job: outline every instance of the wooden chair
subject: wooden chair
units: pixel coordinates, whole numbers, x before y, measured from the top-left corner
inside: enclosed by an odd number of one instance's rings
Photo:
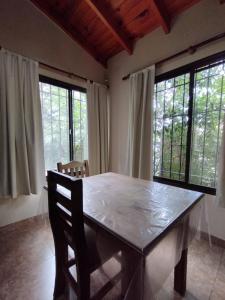
[[[95,300],[103,298],[121,277],[123,271],[121,271],[105,285],[97,294],[90,298],[90,275],[105,262],[120,251],[119,247],[114,241],[110,243],[109,240],[104,242],[104,234],[100,245],[106,245],[106,250],[102,252],[101,260],[96,246],[96,239],[95,232],[91,227],[84,223],[82,191],[82,179],[74,178],[64,174],[59,173],[55,171],[48,171],[48,191],[49,213],[50,221],[54,239],[55,248],[56,272],[54,294],[54,300],[65,294],[66,287],[70,286],[73,290],[79,300],[86,300],[90,299]],[[64,194],[62,187],[65,188],[71,192],[71,199]],[[74,252],[73,258],[69,259],[68,250],[69,246]],[[76,276],[73,276],[72,269],[75,269]]]
[[[79,178],[88,177],[89,175],[89,167],[88,160],[84,160],[83,162],[73,161],[63,165],[61,162],[57,163],[57,168],[58,172],[62,173]]]

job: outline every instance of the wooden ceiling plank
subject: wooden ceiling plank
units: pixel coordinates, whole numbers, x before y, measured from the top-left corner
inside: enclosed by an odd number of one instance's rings
[[[149,9],[147,7],[145,2],[141,1],[136,4],[129,9],[126,7],[121,8],[121,11],[120,9],[119,13],[123,21],[124,26],[125,25],[128,24],[140,16],[140,14]]]
[[[165,33],[168,34],[170,31],[170,24],[169,19],[167,15],[162,7],[160,7],[158,1],[156,0],[148,0],[149,2],[150,7],[153,11],[158,20],[158,22],[162,27]]]
[[[96,14],[102,21],[107,27],[110,30],[114,37],[121,46],[130,54],[132,54],[133,47],[131,41],[130,41],[112,16],[112,15],[104,5],[102,5],[102,2],[94,0],[85,0],[86,2],[89,6]]]
[[[53,21],[67,34],[85,50],[93,57],[95,58],[95,60],[102,64],[105,68],[106,66],[106,62],[96,51],[81,35],[78,31],[74,31],[74,29],[72,34],[71,31],[69,27],[65,22],[64,20],[59,21],[61,16],[55,15],[51,9],[51,14],[47,5],[43,6],[44,5],[40,5],[39,0],[31,0],[34,5],[38,8],[48,17]]]
[[[158,24],[154,23],[150,18],[148,21],[141,23],[141,22],[137,20],[129,24],[128,27],[129,33],[130,31],[134,40],[138,39],[142,37],[148,33],[154,30],[158,27]]]
[[[75,11],[72,17],[69,21],[72,23],[76,24],[76,26],[80,24],[80,25],[89,24],[90,20],[97,16],[92,11],[86,3],[85,1],[81,0],[80,3],[80,4]]]
[[[64,30],[71,38],[77,42],[97,60],[106,66],[106,61],[111,57],[126,48],[118,39],[118,33],[120,38],[125,39],[129,45],[133,45],[134,41],[142,37],[162,25],[165,32],[170,32],[170,21],[175,17],[195,4],[202,0],[31,0],[29,1],[38,3],[41,10]],[[88,2],[94,3],[99,11],[98,13],[92,8]],[[222,4],[225,0],[216,0]],[[101,15],[103,12],[103,18]]]
[[[68,19],[69,22],[73,17],[79,7],[81,3],[81,0],[74,0],[76,1],[72,1],[69,7],[67,7],[67,12],[65,14],[65,18]]]

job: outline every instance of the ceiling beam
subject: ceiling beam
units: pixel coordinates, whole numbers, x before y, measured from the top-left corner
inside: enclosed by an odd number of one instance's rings
[[[163,29],[166,34],[168,34],[170,31],[170,24],[168,16],[165,11],[159,4],[158,0],[148,0],[150,7],[153,11],[158,21],[158,22]]]
[[[106,60],[97,53],[96,49],[89,44],[86,40],[78,31],[73,30],[72,31],[70,25],[66,22],[68,21],[61,17],[63,16],[57,14],[53,9],[48,6],[46,2],[45,3],[44,1],[45,5],[39,3],[39,0],[31,0],[32,3],[38,8],[49,18],[54,22],[68,35],[86,51],[93,57],[94,57],[96,61],[100,63],[106,68],[107,64]]]
[[[126,35],[123,31],[121,27],[120,27],[112,16],[112,13],[108,10],[108,6],[107,9],[104,4],[103,5],[104,1],[92,0],[85,0],[85,1],[89,6],[101,20],[111,32],[119,44],[130,54],[132,54],[133,47],[132,46],[132,42],[128,39]]]
[[[65,18],[68,19],[69,23],[71,19],[74,16],[82,1],[83,0],[75,0],[75,1],[73,0],[67,8],[67,11],[65,13]]]

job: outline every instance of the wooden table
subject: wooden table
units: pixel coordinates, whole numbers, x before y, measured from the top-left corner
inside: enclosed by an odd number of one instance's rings
[[[83,206],[85,218],[89,221],[108,233],[134,251],[142,258],[143,269],[141,270],[142,276],[146,276],[146,280],[156,281],[153,288],[157,290],[159,283],[169,275],[170,269],[175,267],[175,275],[174,286],[176,291],[183,295],[185,294],[186,286],[187,251],[189,235],[189,224],[192,213],[201,203],[202,193],[182,189],[154,182],[137,179],[113,173],[107,173],[105,174],[83,178]],[[149,299],[148,296],[143,297],[143,294],[140,298]],[[156,272],[155,267],[160,271]],[[146,283],[146,290],[149,288]],[[153,276],[153,273],[158,274]]]

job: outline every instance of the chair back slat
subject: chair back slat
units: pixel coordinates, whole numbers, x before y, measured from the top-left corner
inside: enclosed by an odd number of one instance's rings
[[[89,177],[90,176],[89,171],[89,165],[88,160],[84,160],[84,173],[85,177]]]
[[[81,176],[83,179],[84,177],[84,167],[82,166],[80,170]]]
[[[62,205],[64,207],[71,212],[72,208],[71,200],[67,198],[67,197],[63,195],[59,192],[55,191],[54,193],[53,191],[54,198],[55,196],[55,201],[56,201]]]
[[[67,272],[66,271],[65,275],[70,283],[76,294],[77,294],[79,290],[78,285],[76,281],[74,281],[74,277],[72,276],[70,272],[69,273]]]
[[[75,170],[75,174],[78,179],[80,176],[80,174],[79,176],[80,171],[78,167],[76,167]]]
[[[63,221],[67,222],[67,224],[69,223],[72,228],[72,216],[68,213],[68,209],[66,212],[60,204],[57,204],[57,210],[59,214]]]
[[[51,177],[49,181],[49,179],[47,175],[48,181],[49,183],[50,180],[50,183],[50,184],[57,185],[57,184],[69,190],[71,190],[71,188],[73,184],[73,182],[77,180],[78,179],[72,178],[68,175],[67,174],[63,174],[63,176],[58,176],[62,174],[57,173],[59,172],[53,171],[48,171],[48,174],[51,174]],[[54,189],[53,190],[55,191],[57,187]]]
[[[74,169],[75,168],[70,168],[70,176],[74,177],[74,171],[75,173]]]
[[[72,161],[66,164],[62,164],[61,162],[57,163],[57,168],[58,172],[63,173],[64,173],[73,177],[80,178],[88,177],[89,175],[89,168],[88,161],[86,160],[82,161],[84,162]]]
[[[67,222],[65,217],[64,216],[63,212],[59,209],[57,209],[58,214],[60,219],[59,221],[61,228],[64,232],[64,234],[67,234],[71,236],[73,234],[72,231],[72,224],[70,224]]]

